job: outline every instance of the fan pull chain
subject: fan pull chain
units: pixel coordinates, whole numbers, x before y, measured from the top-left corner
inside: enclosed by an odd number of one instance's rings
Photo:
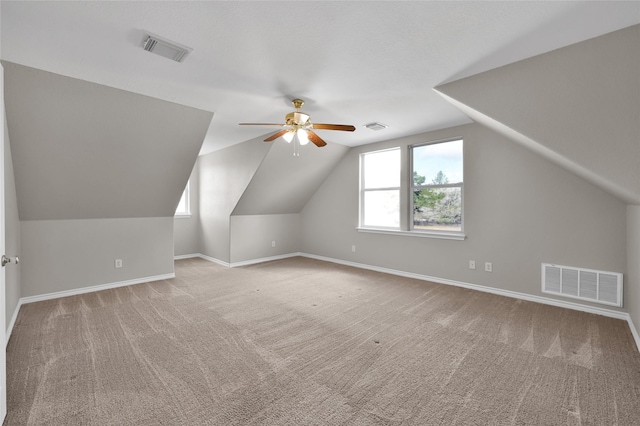
[[[293,142],[294,151],[293,156],[295,157],[299,157],[299,142],[297,138],[298,137],[295,137]]]

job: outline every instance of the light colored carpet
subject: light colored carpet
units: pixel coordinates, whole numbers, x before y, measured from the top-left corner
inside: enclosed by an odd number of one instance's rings
[[[230,269],[199,259],[177,261],[175,279],[24,305],[20,311],[8,348],[8,413],[5,425],[502,425],[637,425],[640,421],[640,357],[627,324],[622,321],[463,289],[342,266],[305,258],[293,258],[246,267]]]

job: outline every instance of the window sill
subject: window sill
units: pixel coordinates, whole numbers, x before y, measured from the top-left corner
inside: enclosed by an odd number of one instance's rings
[[[428,238],[443,239],[454,240],[466,240],[466,235],[462,233],[442,232],[427,232],[411,231],[393,230],[387,229],[365,228],[358,227],[356,228],[358,232],[374,233],[383,234]]]
[[[174,214],[174,219],[186,219],[191,218],[191,214],[176,214],[175,216]]]

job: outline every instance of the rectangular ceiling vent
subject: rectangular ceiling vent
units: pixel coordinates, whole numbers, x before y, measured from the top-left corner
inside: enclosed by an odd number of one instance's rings
[[[385,129],[389,127],[388,125],[378,122],[374,122],[366,124],[363,126],[365,127],[372,130],[377,131]]]
[[[552,294],[619,307],[623,305],[623,273],[601,271],[542,263],[542,292]]]
[[[143,43],[144,50],[148,51],[178,62],[183,62],[187,55],[193,51],[193,49],[168,40],[152,34],[146,34]]]

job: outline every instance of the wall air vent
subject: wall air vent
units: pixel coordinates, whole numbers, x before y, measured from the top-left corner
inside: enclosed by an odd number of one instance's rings
[[[623,274],[619,273],[578,268],[542,263],[542,292],[552,294],[619,307],[623,306]]]
[[[143,46],[144,50],[148,51],[172,60],[179,62],[183,62],[186,56],[193,51],[193,49],[168,40],[152,34],[147,33],[143,40]]]

